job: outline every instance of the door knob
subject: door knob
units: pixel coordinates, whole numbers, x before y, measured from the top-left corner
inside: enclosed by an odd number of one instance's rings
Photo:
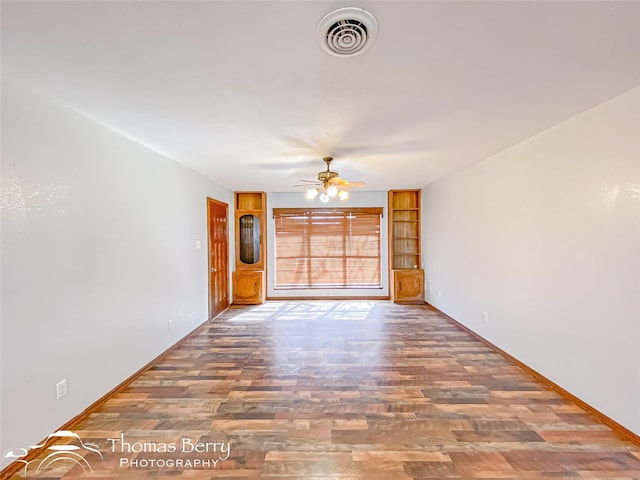
[[[213,273],[217,272],[217,269],[215,268],[211,268],[211,273]]]

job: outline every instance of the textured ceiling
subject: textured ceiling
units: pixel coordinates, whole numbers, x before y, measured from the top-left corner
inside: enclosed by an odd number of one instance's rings
[[[291,191],[298,179],[312,179],[324,166],[322,156],[335,155],[334,166],[345,179],[366,181],[368,190],[419,187],[504,149],[640,84],[640,2],[473,1],[257,2],[232,1],[94,2],[2,2],[2,72],[54,97],[78,111],[235,190]],[[380,30],[373,46],[360,56],[338,58],[329,55],[319,47],[315,26],[326,13],[343,6],[358,6],[375,14]]]

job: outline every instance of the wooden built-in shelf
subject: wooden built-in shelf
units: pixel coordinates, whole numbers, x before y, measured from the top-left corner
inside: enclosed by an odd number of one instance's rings
[[[264,192],[235,192],[236,210],[255,210],[260,211],[264,210],[265,196]]]
[[[421,252],[420,211],[421,205],[420,190],[391,190],[388,195],[389,223],[389,248],[390,294],[395,303],[424,303],[424,273],[421,267]]]
[[[262,192],[235,192],[235,226],[236,268],[232,275],[233,285],[233,304],[257,304],[264,303],[266,296],[266,277],[265,273],[266,259],[265,231],[266,227],[266,194]]]

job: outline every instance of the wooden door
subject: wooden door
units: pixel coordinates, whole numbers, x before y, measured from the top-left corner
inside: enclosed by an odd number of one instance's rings
[[[213,318],[226,309],[229,305],[228,235],[228,205],[224,203],[208,198],[208,232],[209,260],[208,264],[209,278],[209,319]]]

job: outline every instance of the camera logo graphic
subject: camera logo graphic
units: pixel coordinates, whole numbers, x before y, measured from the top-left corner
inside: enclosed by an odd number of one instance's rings
[[[93,472],[90,462],[98,458],[102,461],[103,457],[97,445],[83,441],[79,435],[71,431],[61,430],[49,435],[43,444],[8,451],[4,454],[4,458],[24,464],[24,476],[39,475],[50,470],[57,469],[68,471],[79,466],[83,472]],[[51,445],[45,449],[46,455],[43,459],[37,459],[29,461],[25,459],[30,450],[42,448],[51,440],[60,440],[64,443]]]

